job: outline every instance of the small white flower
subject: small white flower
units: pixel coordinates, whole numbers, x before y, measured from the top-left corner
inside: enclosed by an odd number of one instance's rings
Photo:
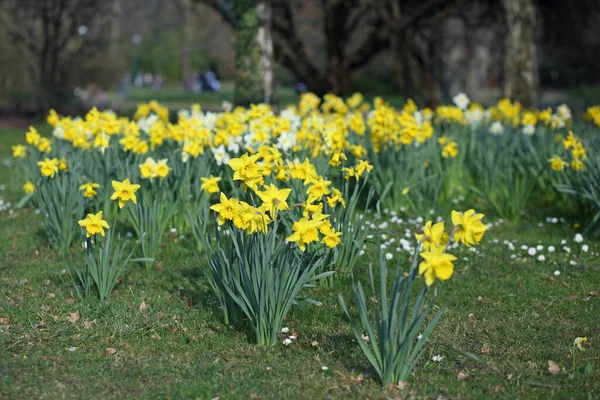
[[[555,277],[556,276],[560,275],[560,271],[559,270],[555,270],[554,273]]]
[[[294,335],[290,335],[288,338],[291,340],[295,340],[298,338]]]
[[[287,338],[283,340],[283,344],[286,346],[292,343],[292,340],[288,338]]]
[[[444,357],[440,355],[435,355],[432,357],[432,361],[437,362],[438,362],[442,361]]]
[[[555,247],[553,246],[548,246],[547,250],[548,250],[549,253],[553,253],[555,251]]]
[[[73,352],[77,350],[77,347],[70,347],[65,349],[68,350],[66,351]]]
[[[370,342],[370,340],[368,335],[362,334],[361,337],[368,345]]]
[[[534,256],[535,255],[537,251],[535,250],[537,249],[532,247],[528,249],[528,253],[530,256]]]
[[[290,329],[288,328],[290,327],[284,327],[281,329],[281,333],[288,333]]]
[[[521,248],[521,250],[528,250],[528,246],[524,245],[522,245]]]
[[[574,238],[574,241],[577,243],[582,243],[584,239],[582,235],[579,233],[577,233]]]
[[[571,249],[567,246],[563,246],[563,250],[567,253],[570,253],[571,251]]]
[[[541,245],[537,245],[539,246],[536,246],[536,250],[539,251],[541,251],[545,248]]]
[[[539,255],[537,259],[539,259],[537,260],[541,262],[545,261],[545,256],[543,255]]]
[[[530,136],[532,136],[535,132],[535,126],[531,124],[528,124],[524,126],[522,130],[523,134]]]
[[[177,229],[175,228],[171,228],[170,231],[172,233],[176,233],[177,231]]]
[[[311,345],[314,347],[318,346],[320,344],[315,340],[311,342]]]
[[[568,242],[564,239],[562,240],[561,241],[561,245],[564,245]]]
[[[502,123],[498,121],[494,121],[496,122],[492,123],[489,129],[489,132],[493,135],[501,135],[504,133],[504,129]]]
[[[421,334],[420,333],[417,337],[417,340],[420,340],[421,339],[423,335]]]
[[[459,108],[463,110],[465,110],[469,104],[470,100],[467,95],[461,92],[453,97],[453,101],[455,105]]]
[[[389,261],[390,260],[393,258],[393,254],[391,253],[386,253],[385,255],[385,259]]]
[[[582,251],[587,253],[589,249],[589,246],[587,244],[583,244],[581,250],[582,248]]]
[[[578,264],[577,263],[575,260],[571,260],[570,263],[570,265],[574,266]]]
[[[327,371],[328,369],[328,367],[326,366],[322,366],[321,369],[323,371]]]

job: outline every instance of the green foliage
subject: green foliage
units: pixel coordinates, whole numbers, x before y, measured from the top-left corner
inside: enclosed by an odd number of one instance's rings
[[[70,172],[57,174],[56,178],[41,177],[37,182],[34,194],[34,200],[39,209],[44,221],[45,230],[51,243],[56,250],[63,251],[67,251],[72,242],[77,231],[77,221],[83,217],[84,211],[84,202],[76,180]]]
[[[162,242],[163,236],[170,220],[175,207],[172,200],[169,200],[170,194],[163,189],[159,188],[155,188],[151,192],[141,189],[138,204],[127,204],[129,218],[140,242],[141,253],[148,267],[154,260]],[[158,186],[162,186],[162,180]]]
[[[325,214],[330,215],[332,225],[336,231],[342,233],[340,239],[343,245],[333,248],[334,264],[337,273],[329,278],[342,278],[348,276],[354,269],[359,259],[360,253],[366,245],[367,237],[372,233],[370,229],[364,214],[361,214],[359,211],[369,210],[375,203],[375,188],[370,182],[368,174],[366,177],[356,182],[349,180],[344,181],[342,190],[343,198],[346,199],[346,206],[336,205],[335,209],[325,204]],[[368,188],[364,208],[360,203],[363,198],[364,191]],[[381,199],[377,202],[378,206]],[[331,279],[327,281],[331,283]]]
[[[154,260],[150,259],[131,259],[136,247],[135,245],[128,255],[125,250],[127,243],[120,246],[120,234],[115,241],[115,224],[114,222],[104,238],[96,235],[94,238],[88,237],[84,239],[85,249],[84,267],[80,267],[78,261],[73,261],[73,267],[85,298],[91,302],[95,294],[101,302],[108,301],[111,294],[117,286],[119,280],[125,271],[127,266],[130,261],[143,261],[150,262]],[[80,290],[80,286],[76,285],[76,289]]]
[[[389,295],[387,286],[388,273],[385,259],[381,251],[379,257],[379,286],[377,292],[372,267],[370,267],[370,278],[372,297],[367,297],[360,282],[351,285],[361,324],[351,322],[352,330],[362,351],[384,384],[406,382],[424,351],[424,345],[444,312],[444,305],[423,329],[427,316],[434,306],[434,302],[426,304],[429,287],[425,285],[416,299],[411,305],[414,281],[418,271],[418,249],[414,253],[412,264],[407,277],[402,274],[399,265],[396,269]],[[352,321],[352,317],[341,293],[338,299],[347,317]],[[363,337],[363,331],[367,337]]]
[[[206,214],[203,219],[193,221],[196,238],[201,242],[205,251],[206,263],[200,262],[203,266],[205,276],[221,306],[225,323],[231,322],[241,325],[245,316],[255,333],[257,343],[263,345],[273,345],[277,343],[284,319],[293,305],[298,303],[300,291],[311,283],[327,277],[335,272],[331,271],[315,274],[317,270],[321,268],[325,258],[316,254],[302,253],[295,244],[288,244],[279,236],[277,218],[273,227],[266,234],[258,233],[248,235],[240,229],[226,228],[223,236],[215,226],[215,236],[205,235],[206,228],[200,227],[209,220]],[[306,302],[317,303],[310,299],[301,299]]]

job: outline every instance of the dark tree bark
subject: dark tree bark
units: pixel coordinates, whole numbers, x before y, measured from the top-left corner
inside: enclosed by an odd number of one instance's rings
[[[504,70],[504,83],[503,92],[504,96],[518,101],[526,108],[536,108],[539,84],[539,72],[535,31],[537,23],[535,0],[503,0],[502,3],[504,7],[507,31],[505,39]]]

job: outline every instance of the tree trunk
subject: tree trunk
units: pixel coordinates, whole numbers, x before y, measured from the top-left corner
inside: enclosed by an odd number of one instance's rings
[[[113,0],[113,6],[111,18],[110,39],[110,51],[113,56],[117,55],[119,49],[120,27],[119,22],[121,14],[121,0]]]
[[[258,15],[260,20],[260,26],[258,32],[257,38],[260,50],[259,72],[262,79],[263,101],[269,104],[273,104],[275,100],[274,85],[274,55],[272,29],[272,9],[271,2],[269,0],[265,1],[261,1],[257,6]]]
[[[525,108],[536,108],[539,84],[539,77],[537,53],[537,47],[535,41],[536,15],[536,7],[533,0],[501,0],[504,8],[507,30],[505,41],[504,70],[504,96],[520,102]]]
[[[265,0],[256,1],[250,0],[238,0],[234,4],[238,27],[236,46],[236,75],[234,100],[236,104],[246,106],[253,103],[268,102],[273,101],[273,84],[274,80],[273,67],[273,45],[271,31],[271,0]]]
[[[182,0],[182,24],[181,57],[181,66],[182,80],[186,80],[191,72],[191,58],[190,41],[190,37],[192,33],[191,18],[191,0]]]

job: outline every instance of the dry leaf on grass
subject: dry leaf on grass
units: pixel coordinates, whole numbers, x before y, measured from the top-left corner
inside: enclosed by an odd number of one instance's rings
[[[470,375],[465,371],[460,371],[457,376],[457,380],[462,381],[466,380]]]
[[[108,356],[110,356],[116,353],[116,349],[110,347],[105,349],[105,354]]]
[[[66,319],[68,322],[75,323],[80,319],[80,313],[78,309],[76,312],[72,313],[68,313],[69,315]]]
[[[548,371],[552,374],[557,374],[561,372],[561,368],[560,367],[555,361],[549,360],[548,362],[549,368],[548,366]]]
[[[139,312],[142,313],[146,312],[148,307],[147,306],[145,302],[146,301],[142,301],[142,302],[139,307]]]

